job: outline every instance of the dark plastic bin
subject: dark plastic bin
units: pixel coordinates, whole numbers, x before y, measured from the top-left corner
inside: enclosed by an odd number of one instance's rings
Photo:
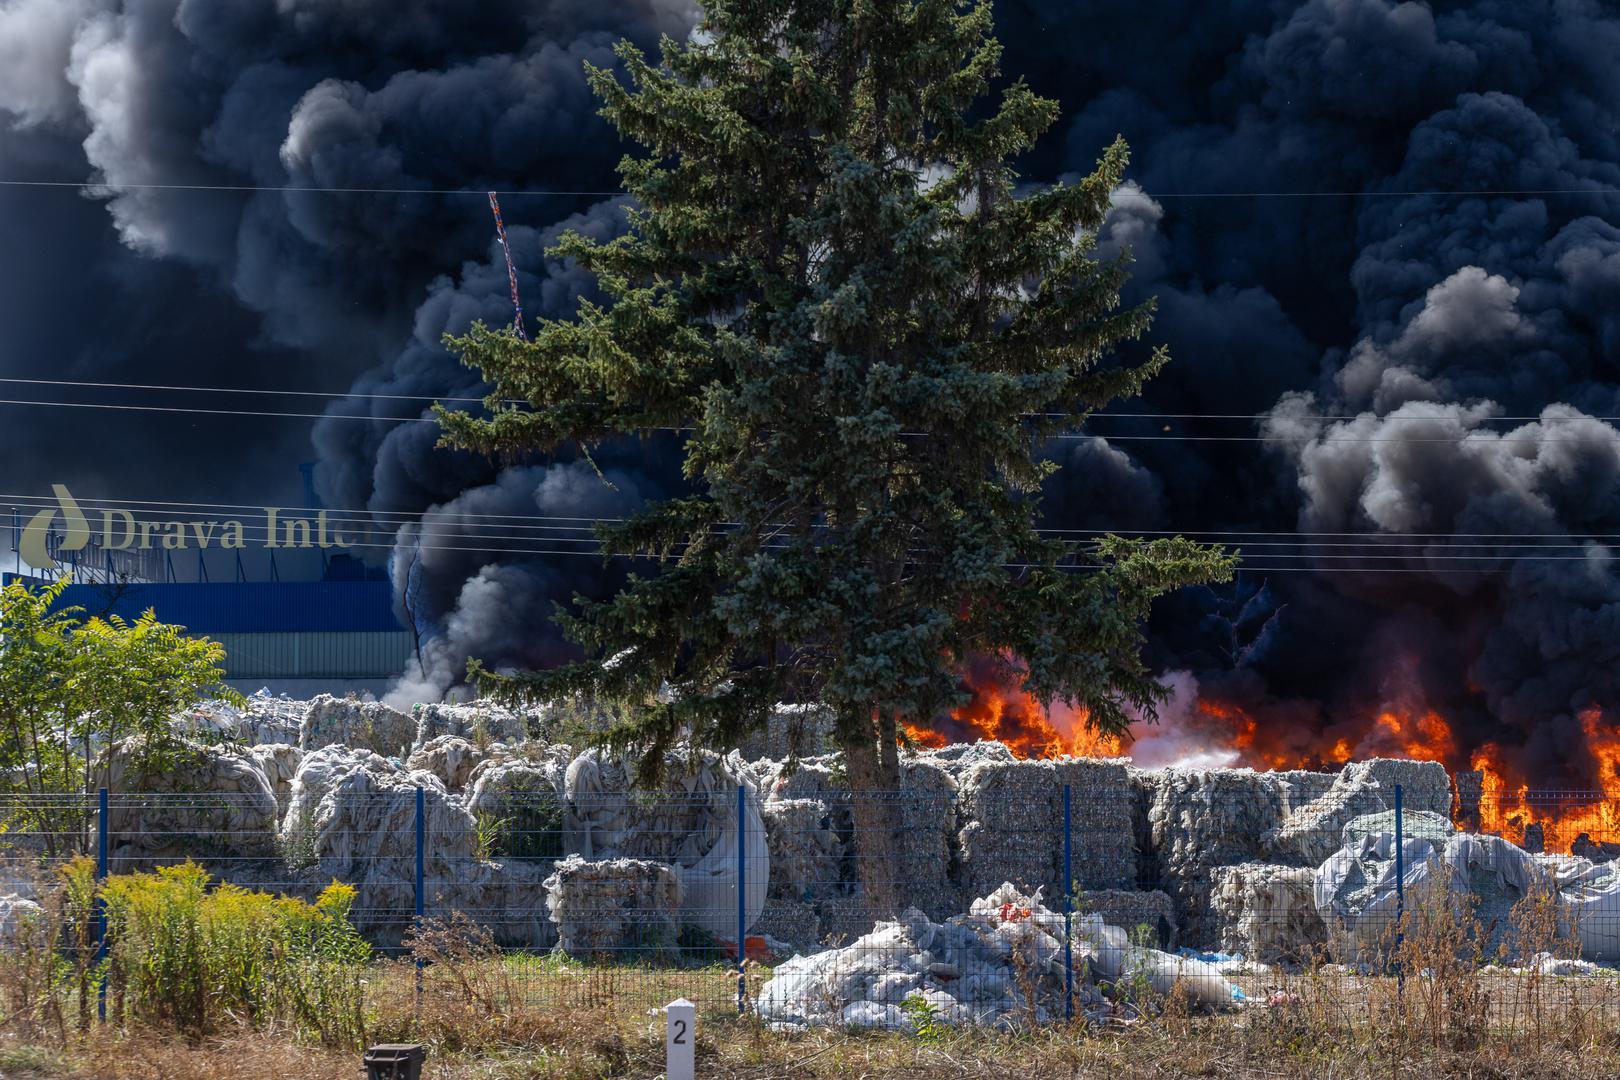
[[[426,1049],[418,1044],[384,1044],[369,1048],[364,1052],[363,1062],[368,1080],[420,1080],[422,1069],[426,1055]]]

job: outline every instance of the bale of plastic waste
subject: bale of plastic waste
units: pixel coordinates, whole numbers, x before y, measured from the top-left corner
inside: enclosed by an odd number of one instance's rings
[[[436,703],[420,704],[414,707],[415,725],[413,735],[414,745],[420,747],[443,735],[457,736],[476,744],[502,743],[507,744],[521,743],[530,737],[529,724],[525,716],[506,707],[489,701],[474,701],[465,703]]]
[[[1409,812],[1426,812],[1449,817],[1452,800],[1450,779],[1444,767],[1437,762],[1377,759],[1347,765],[1326,793],[1290,814],[1266,839],[1267,859],[1299,866],[1318,866],[1339,848],[1344,824],[1369,814],[1393,810],[1396,785],[1402,786],[1404,807]]]
[[[378,701],[362,701],[323,694],[310,701],[301,725],[298,745],[307,752],[333,745],[369,750],[382,756],[403,760],[413,747],[416,725],[411,718]]]
[[[669,865],[653,861],[622,858],[586,860],[576,855],[559,862],[544,883],[547,907],[556,926],[559,950],[577,958],[619,961],[669,954],[676,949],[682,887],[679,874]]]
[[[681,921],[701,928],[716,937],[731,940],[738,935],[739,838],[742,842],[743,931],[750,927],[765,905],[770,879],[770,850],[757,793],[749,782],[739,754],[723,757],[709,751],[683,747],[669,751],[659,771],[660,784],[653,787],[634,783],[638,763],[596,750],[586,751],[569,764],[565,780],[564,851],[590,859],[632,858],[674,865],[682,883]],[[742,790],[742,819],[738,815],[738,790]]]
[[[1282,787],[1272,775],[1247,769],[1172,768],[1138,779],[1151,785],[1152,802],[1148,810],[1155,874],[1151,883],[1174,898],[1182,942],[1203,948],[1217,943],[1219,926],[1211,907],[1214,868],[1258,860],[1263,836],[1280,825],[1284,816]]]
[[[1327,943],[1327,929],[1313,902],[1314,869],[1252,862],[1217,868],[1213,871],[1212,909],[1218,925],[1220,950],[1268,963],[1308,961],[1314,951]]]
[[[127,871],[187,859],[203,862],[274,856],[278,803],[269,780],[254,758],[223,747],[182,740],[155,754],[146,738],[137,736],[114,743],[103,756],[100,782],[115,793],[108,810],[109,855],[116,869]]]
[[[1405,830],[1398,848],[1394,831],[1369,831],[1368,820],[1346,822],[1342,845],[1313,874],[1313,902],[1347,961],[1367,961],[1387,954],[1393,943],[1402,896],[1397,889],[1397,849],[1404,865],[1404,903],[1414,911],[1421,904],[1448,903],[1480,929],[1479,947],[1486,956],[1495,955],[1510,930],[1510,915],[1515,904],[1536,889],[1552,887],[1552,877],[1527,853],[1499,837],[1455,834],[1444,837],[1413,835]]]

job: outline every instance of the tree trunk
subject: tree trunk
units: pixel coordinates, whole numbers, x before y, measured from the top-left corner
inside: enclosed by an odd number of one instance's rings
[[[899,915],[902,892],[896,855],[899,836],[898,775],[897,752],[891,747],[886,754],[880,751],[878,729],[892,729],[893,721],[875,724],[871,709],[851,709],[839,717],[838,732],[851,792],[855,854],[867,912],[878,920]]]

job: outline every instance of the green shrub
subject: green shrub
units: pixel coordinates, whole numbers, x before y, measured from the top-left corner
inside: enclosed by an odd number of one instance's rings
[[[226,1019],[260,1027],[274,1023],[291,1024],[302,1034],[330,1045],[356,1045],[363,1039],[361,999],[363,967],[371,952],[348,918],[355,896],[353,887],[334,883],[312,904],[223,884],[210,890],[208,873],[189,863],[148,873],[109,877],[104,887],[109,925],[110,975],[118,1012],[132,1019],[162,1025],[194,1037],[218,1030]]]

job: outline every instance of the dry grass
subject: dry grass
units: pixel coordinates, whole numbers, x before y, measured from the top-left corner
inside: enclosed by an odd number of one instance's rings
[[[925,1078],[1001,1078],[1109,1077],[1124,1080],[1175,1077],[1206,1077],[1227,1080],[1336,1080],[1365,1077],[1469,1078],[1473,1080],[1579,1080],[1620,1073],[1620,1058],[1611,1047],[1578,1049],[1522,1042],[1466,1048],[1437,1048],[1400,1044],[1317,1042],[1308,1037],[1276,1038],[1277,1032],[1257,1032],[1228,1016],[1105,1034],[1060,1026],[1023,1034],[954,1033],[925,1044],[904,1036],[823,1031],[794,1036],[776,1036],[740,1021],[702,1026],[698,1043],[699,1075],[750,1080],[779,1077],[831,1080],[844,1077]],[[309,1049],[269,1033],[246,1033],[191,1045],[180,1039],[137,1038],[99,1031],[58,1050],[0,1043],[0,1074],[11,1080],[148,1080],[333,1080],[358,1076],[358,1053]],[[434,1080],[579,1080],[601,1077],[652,1078],[662,1074],[662,1029],[651,1017],[561,1012],[524,1027],[524,1044],[434,1052],[424,1077]]]
[[[735,975],[722,969],[682,970],[583,966],[502,954],[485,933],[465,918],[428,926],[411,942],[421,969],[410,960],[375,963],[365,973],[364,1041],[425,1043],[430,1049],[428,1080],[574,1080],[609,1077],[652,1078],[662,1074],[663,1021],[654,1006],[683,995],[699,1001],[698,1070],[705,1077],[879,1078],[1124,1078],[1210,1077],[1225,1080],[1335,1080],[1362,1077],[1560,1080],[1620,1075],[1620,979],[1513,974],[1483,968],[1467,914],[1443,900],[1413,906],[1400,945],[1384,943],[1406,980],[1317,966],[1289,977],[1267,974],[1241,980],[1256,1005],[1221,1015],[1199,1015],[1175,992],[1128,1026],[1105,1029],[1053,1024],[1013,1033],[942,1029],[925,1037],[825,1030],[779,1035],[735,1014]],[[56,968],[55,991],[41,974],[50,943],[38,941],[31,960],[26,940],[0,969],[0,1075],[9,1080],[146,1080],[324,1080],[359,1076],[358,1046],[311,1047],[285,1028],[232,1026],[192,1040],[143,1028],[86,1023],[82,963]],[[1568,950],[1543,899],[1514,914],[1523,952]],[[752,994],[769,974],[758,969],[748,977]]]

